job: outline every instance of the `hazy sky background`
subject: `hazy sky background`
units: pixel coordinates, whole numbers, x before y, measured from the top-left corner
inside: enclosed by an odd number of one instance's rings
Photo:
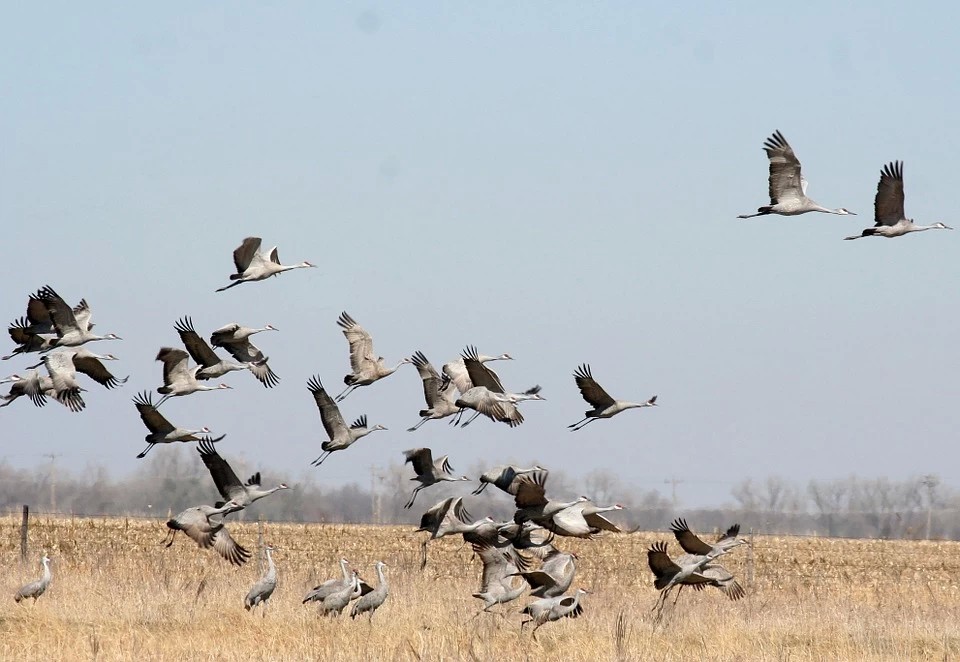
[[[0,125],[0,214],[3,230],[2,322],[21,316],[29,293],[48,283],[72,303],[87,297],[99,332],[116,332],[126,340],[86,346],[122,357],[110,367],[131,381],[113,392],[89,382],[88,409],[79,416],[54,403],[37,410],[25,398],[0,411],[0,458],[19,466],[38,466],[51,451],[70,467],[102,462],[118,475],[135,468],[145,432],[130,398],[162,384],[157,348],[180,342],[172,323],[189,314],[202,334],[230,321],[282,330],[256,338],[283,382],[269,391],[243,373],[228,376],[235,390],[172,399],[162,412],[176,424],[228,433],[220,453],[332,484],[369,480],[370,466],[400,461],[404,448],[429,445],[462,470],[476,462],[535,461],[576,474],[607,468],[639,488],[669,491],[663,480],[676,474],[683,506],[726,502],[733,482],[775,474],[799,481],[850,475],[904,477],[934,471],[955,488],[960,482],[957,422],[959,231],[847,242],[840,239],[871,225],[875,185],[884,162],[904,159],[908,214],[921,223],[952,222],[960,133],[956,128],[957,6],[907,7],[901,3],[663,3],[278,3],[129,4],[8,6],[0,30]],[[510,352],[517,361],[494,364],[509,390],[541,384],[548,401],[524,404],[526,424],[515,430],[483,420],[462,431],[436,421],[409,435],[423,397],[413,366],[347,398],[342,411],[389,427],[310,470],[324,434],[305,381],[315,372],[336,392],[348,370],[347,345],[334,320],[345,309],[373,334],[376,351],[392,362],[421,348],[438,368],[471,342],[487,353]],[[735,219],[768,201],[763,139],[780,128],[802,161],[814,200],[861,214]],[[309,259],[320,267],[215,294],[233,269],[231,251],[248,235],[261,236],[288,263]],[[616,398],[639,400],[659,393],[660,408],[629,412],[571,435],[565,428],[586,410],[571,375],[581,361]],[[0,364],[4,375],[24,369],[27,360]]]

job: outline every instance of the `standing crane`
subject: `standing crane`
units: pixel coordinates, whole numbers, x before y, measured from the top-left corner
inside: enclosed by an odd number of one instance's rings
[[[413,361],[405,356],[397,365],[392,368],[387,367],[383,358],[375,356],[373,352],[373,343],[371,335],[344,311],[338,318],[337,322],[348,342],[350,355],[351,373],[344,377],[344,383],[348,386],[335,398],[338,403],[349,395],[356,388],[369,385],[392,374],[403,365]]]
[[[586,411],[584,419],[568,426],[573,431],[578,431],[593,421],[603,418],[610,418],[623,411],[633,408],[639,408],[656,406],[657,395],[652,396],[646,402],[638,403],[626,401],[618,401],[611,397],[594,379],[589,364],[583,364],[577,368],[574,374],[575,381],[584,400],[594,408]]]
[[[584,611],[580,601],[583,595],[590,594],[588,590],[580,588],[571,596],[562,596],[547,598],[542,598],[527,605],[522,612],[531,618],[521,623],[521,631],[527,623],[534,623],[532,635],[535,640],[537,629],[546,623],[556,621],[566,617],[576,618]]]
[[[251,373],[267,388],[271,388],[279,383],[279,378],[267,364],[268,359],[259,348],[250,341],[250,336],[265,331],[278,331],[275,327],[269,324],[262,328],[243,327],[235,323],[230,323],[218,329],[212,333],[210,341],[213,346],[224,348],[235,359],[247,365]]]
[[[434,461],[431,449],[427,448],[417,448],[404,451],[405,463],[411,463],[417,476],[410,480],[419,481],[420,485],[414,489],[409,501],[405,504],[404,508],[411,508],[419,491],[425,488],[440,482],[471,481],[467,476],[454,477],[452,473],[453,469],[448,460],[448,455],[443,455]]]
[[[266,256],[260,251],[261,237],[246,237],[240,246],[233,251],[233,256],[236,272],[229,277],[232,283],[216,290],[220,292],[244,283],[259,281],[295,269],[316,267],[316,265],[306,261],[292,265],[282,265],[278,256],[277,247],[273,247]]]
[[[337,405],[325,390],[318,376],[314,376],[308,382],[308,388],[312,393],[320,414],[321,421],[330,440],[321,443],[322,454],[310,464],[317,466],[323,463],[331,453],[347,448],[361,438],[375,431],[388,430],[380,424],[368,429],[366,415],[362,415],[348,427]]]
[[[195,375],[201,366],[189,367],[189,356],[186,351],[168,347],[162,347],[158,353],[155,360],[163,362],[163,374],[164,386],[158,387],[157,392],[165,396],[155,405],[158,407],[171,397],[185,396],[201,391],[210,391],[233,388],[222,383],[217,386],[207,386],[199,383]]]
[[[277,584],[277,574],[276,567],[272,558],[272,552],[275,548],[267,544],[264,548],[266,555],[268,566],[265,573],[250,590],[246,596],[244,602],[244,606],[247,611],[250,611],[260,604],[262,607],[261,614],[265,617],[265,606],[268,599],[272,596]]]
[[[157,444],[179,442],[198,442],[203,441],[210,444],[218,442],[226,436],[222,435],[215,438],[196,436],[200,435],[209,435],[212,431],[206,426],[195,430],[178,428],[172,425],[157,409],[153,404],[151,394],[147,391],[143,391],[132,399],[144,424],[150,432],[144,439],[149,445],[136,458],[141,459]]]
[[[167,548],[172,545],[177,532],[181,531],[196,542],[200,548],[205,549],[212,547],[224,559],[235,565],[241,565],[249,559],[251,553],[236,542],[225,528],[222,515],[240,509],[239,504],[229,501],[219,508],[205,505],[188,508],[169,520],[166,525],[170,529],[169,540],[164,541]]]
[[[107,340],[123,340],[118,335],[111,333],[104,335],[99,335],[92,333],[90,320],[92,313],[85,300],[81,301],[78,312],[71,308],[50,286],[46,286],[38,292],[37,296],[46,307],[58,338],[51,341],[50,345],[54,347],[75,347],[92,341]]]
[[[47,590],[52,580],[52,576],[49,565],[51,559],[45,554],[41,557],[42,573],[41,578],[33,582],[28,583],[19,588],[14,597],[15,602],[19,603],[27,598],[32,598],[34,602]]]
[[[757,213],[738,215],[742,219],[771,214],[791,216],[812,212],[820,212],[841,215],[856,215],[845,208],[831,209],[820,205],[806,196],[807,182],[801,173],[801,165],[794,152],[780,131],[775,131],[772,136],[765,141],[763,147],[769,160],[769,189],[770,205],[758,207]]]
[[[375,611],[386,601],[389,591],[389,587],[384,572],[387,564],[382,561],[377,561],[375,567],[378,577],[378,583],[377,587],[361,595],[352,608],[350,614],[351,619],[355,619],[358,616],[364,613],[368,614],[371,621]]]
[[[416,430],[429,420],[437,420],[457,414],[460,409],[455,405],[456,395],[456,384],[448,377],[441,377],[422,352],[418,351],[412,356],[411,361],[417,369],[423,383],[423,389],[427,408],[419,411],[422,420],[406,431],[411,432]]]
[[[302,601],[302,605],[308,602],[318,601],[321,602],[329,595],[343,589],[352,583],[353,573],[349,568],[349,562],[346,558],[341,558],[339,564],[342,574],[342,579],[333,579],[327,580],[316,586],[306,594]]]
[[[954,229],[940,222],[929,225],[918,225],[905,216],[904,205],[903,161],[895,161],[883,166],[875,198],[875,226],[863,230],[861,234],[845,237],[845,241],[871,236],[891,238],[899,237],[909,233],[935,229]]]
[[[335,617],[340,615],[345,607],[354,599],[360,596],[361,592],[361,582],[356,572],[353,572],[349,585],[326,596],[321,603],[320,608],[320,613],[326,616]]]
[[[253,474],[246,483],[242,483],[227,461],[221,457],[212,443],[201,440],[197,448],[203,462],[209,471],[222,498],[226,501],[231,501],[239,505],[238,510],[242,509],[256,501],[281,490],[289,489],[285,483],[280,483],[275,487],[268,489],[262,489],[260,472]],[[215,507],[221,507],[224,502],[216,502]]]

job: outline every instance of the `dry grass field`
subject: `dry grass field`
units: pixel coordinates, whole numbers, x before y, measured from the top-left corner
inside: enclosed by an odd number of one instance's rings
[[[747,599],[731,604],[718,591],[686,592],[656,630],[650,610],[656,598],[646,566],[645,548],[665,534],[641,533],[587,541],[562,541],[582,558],[576,585],[591,588],[582,618],[544,625],[536,642],[519,630],[521,600],[511,605],[505,617],[486,614],[471,620],[481,602],[469,596],[478,585],[479,563],[459,540],[445,539],[430,544],[430,566],[422,573],[418,570],[419,538],[409,527],[265,524],[265,539],[274,545],[280,583],[264,617],[245,612],[241,600],[258,575],[256,558],[238,570],[180,535],[171,550],[158,545],[166,532],[161,521],[113,519],[32,519],[29,565],[19,562],[19,517],[0,518],[0,560],[4,569],[0,603],[0,659],[219,660],[541,660],[860,660],[957,659],[960,649],[960,543],[839,540],[816,538],[756,537],[753,579]],[[391,596],[372,621],[320,618],[315,607],[301,605],[302,594],[317,581],[338,575],[338,558],[347,557],[369,580],[375,579],[372,564],[380,558],[389,564]],[[17,605],[12,599],[17,586],[38,576],[41,551],[53,557],[54,584],[36,604]],[[742,547],[723,562],[747,585],[747,552]],[[256,545],[256,524],[232,525],[233,536],[252,550]]]

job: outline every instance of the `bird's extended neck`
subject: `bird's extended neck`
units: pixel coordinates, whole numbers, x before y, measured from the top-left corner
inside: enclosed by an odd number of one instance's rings
[[[383,570],[384,566],[382,564],[378,564],[376,569],[378,577],[379,583],[382,587],[386,585],[386,580],[385,575]]]

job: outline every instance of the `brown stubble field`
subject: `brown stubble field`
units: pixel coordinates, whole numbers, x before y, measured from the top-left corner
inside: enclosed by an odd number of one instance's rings
[[[32,518],[29,565],[19,563],[19,517],[0,517],[0,560],[4,569],[0,615],[0,660],[63,659],[351,660],[356,659],[421,660],[671,660],[714,659],[718,660],[955,659],[960,653],[960,543],[946,542],[868,541],[756,536],[754,547],[754,579],[747,600],[730,604],[718,591],[684,592],[677,607],[668,610],[660,628],[654,628],[651,610],[656,598],[646,566],[645,548],[667,534],[642,533],[563,543],[581,556],[576,586],[591,588],[582,618],[544,625],[536,642],[519,630],[521,600],[510,606],[505,617],[487,614],[471,619],[481,602],[470,597],[479,582],[479,562],[472,559],[470,549],[454,538],[431,542],[429,568],[419,572],[419,539],[410,527],[381,526],[265,524],[265,539],[275,546],[280,583],[263,617],[245,612],[242,599],[259,574],[255,558],[238,570],[180,536],[171,550],[159,546],[166,530],[160,520]],[[376,579],[371,565],[380,558],[390,565],[391,596],[372,621],[319,618],[315,607],[300,605],[301,597],[316,581],[338,576],[337,559],[346,557],[370,580]],[[53,558],[54,584],[36,604],[16,605],[12,598],[16,587],[39,576],[39,555],[44,550]],[[257,524],[231,524],[234,536],[249,549],[256,547]],[[747,552],[740,548],[724,562],[747,585]]]

